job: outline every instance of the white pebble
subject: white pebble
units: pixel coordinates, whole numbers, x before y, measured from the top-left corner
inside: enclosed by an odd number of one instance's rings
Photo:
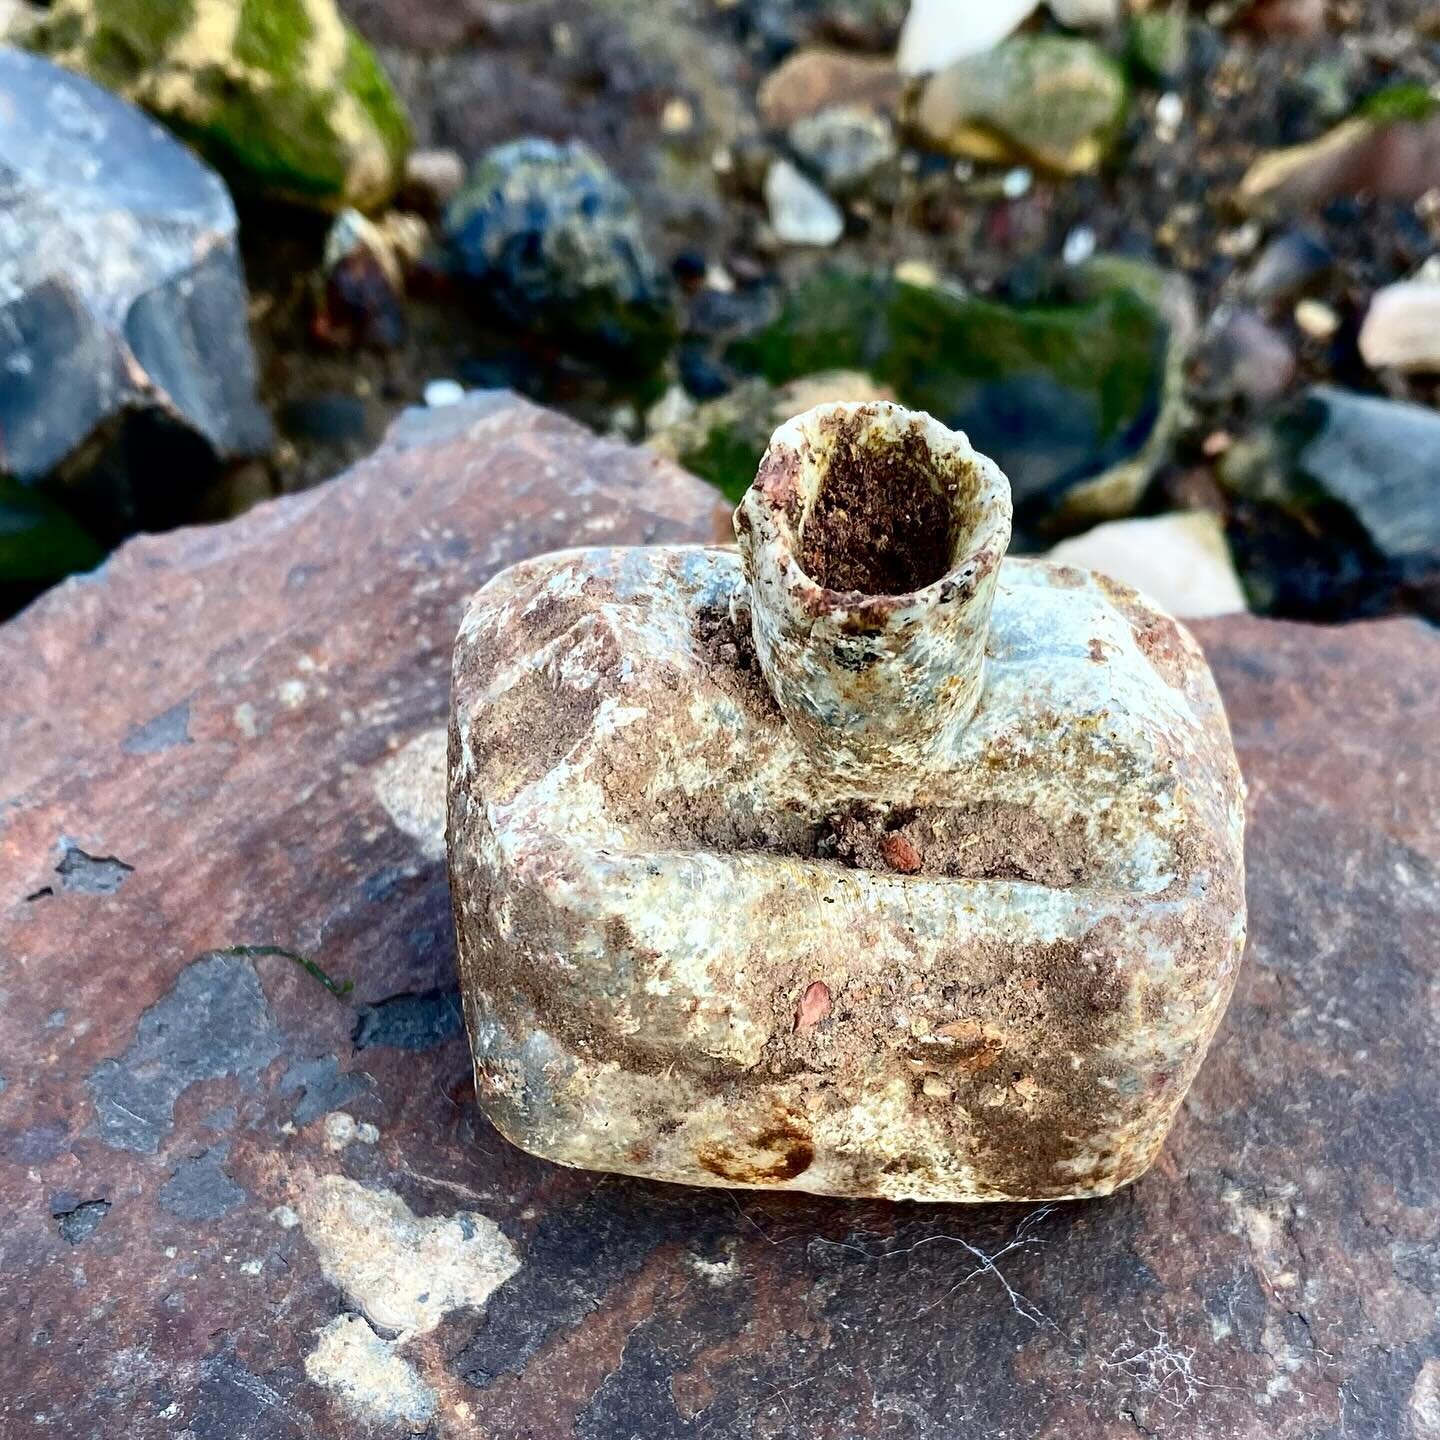
[[[1304,334],[1318,340],[1327,340],[1333,337],[1340,327],[1340,317],[1330,305],[1315,299],[1307,298],[1302,300],[1295,306],[1294,317],[1297,325]]]
[[[458,382],[451,379],[436,379],[427,383],[423,393],[424,403],[431,408],[442,408],[460,403],[465,397],[465,388]]]
[[[1161,139],[1167,141],[1172,140],[1177,136],[1185,115],[1184,101],[1180,95],[1174,92],[1167,92],[1160,97],[1156,105],[1156,118],[1157,132]]]
[[[1065,263],[1072,266],[1081,265],[1093,256],[1097,247],[1097,238],[1092,228],[1080,225],[1069,233],[1063,247],[1062,256]]]
[[[1014,200],[1021,198],[1029,192],[1033,184],[1033,173],[1026,167],[1016,167],[1006,173],[1001,182],[1001,189],[1006,198]]]
[[[836,243],[844,232],[844,219],[839,209],[825,193],[787,160],[777,159],[770,166],[765,179],[764,190],[771,226],[779,240],[787,244],[825,247]]]

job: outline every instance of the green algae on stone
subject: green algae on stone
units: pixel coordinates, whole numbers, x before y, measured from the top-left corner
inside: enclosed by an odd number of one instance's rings
[[[103,559],[103,550],[91,535],[51,498],[0,474],[0,616],[6,612],[12,597],[19,598],[72,574],[91,569]]]
[[[239,190],[331,210],[351,206],[371,210],[388,200],[398,185],[409,144],[409,124],[402,107],[372,51],[342,20],[333,0],[58,0],[40,23],[26,33],[26,44],[148,109],[202,152]]]
[[[1440,100],[1435,91],[1417,82],[1405,82],[1382,89],[1370,95],[1357,106],[1356,115],[1377,122],[1403,121],[1408,122],[1421,122],[1431,119],[1440,109]]]
[[[1011,480],[1019,521],[1035,529],[1067,528],[1083,520],[1118,516],[1130,511],[1166,447],[1189,328],[1171,278],[1142,263],[1113,257],[1100,257],[1068,273],[1064,290],[1040,304],[1013,305],[965,294],[951,287],[915,285],[886,274],[833,268],[817,272],[791,293],[771,326],[731,348],[731,361],[775,384],[821,369],[839,367],[864,372],[893,390],[903,404],[928,411],[950,427],[966,431],[978,449],[996,459]]]
[[[997,163],[1027,162],[1064,175],[1095,171],[1123,123],[1128,96],[1123,69],[1104,49],[1090,41],[1043,34],[1013,38],[987,52],[961,59],[928,80],[915,111],[915,125],[923,140],[950,153]]]
[[[1188,17],[1183,9],[1169,8],[1135,14],[1130,21],[1127,51],[1132,69],[1147,79],[1162,83],[1176,80],[1184,70],[1188,48]]]

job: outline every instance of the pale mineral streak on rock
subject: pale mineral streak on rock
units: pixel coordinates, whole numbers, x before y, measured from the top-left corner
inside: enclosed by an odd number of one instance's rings
[[[737,518],[744,558],[718,546],[564,552],[497,575],[469,606],[456,652],[449,853],[462,974],[482,1105],[504,1135],[554,1161],[696,1183],[934,1199],[1042,1199],[1104,1194],[1140,1175],[1152,1160],[1227,1004],[1244,938],[1241,787],[1221,706],[1197,646],[1182,628],[1130,589],[1072,567],[1001,559],[1009,527],[1003,475],[929,418],[872,405],[827,407],[781,429]],[[869,508],[878,492],[905,493],[919,475],[933,496],[909,518]]]
[[[447,730],[443,726],[423,733],[406,744],[377,771],[374,782],[376,796],[396,827],[416,841],[426,859],[439,860],[445,856]]]
[[[310,1180],[295,1203],[305,1235],[318,1255],[323,1273],[375,1327],[403,1339],[431,1331],[452,1309],[483,1307],[492,1293],[519,1269],[520,1262],[510,1241],[494,1222],[479,1212],[462,1211],[450,1216],[416,1217],[400,1196],[389,1190],[373,1190],[343,1175],[326,1175]]]
[[[1410,1419],[1414,1440],[1440,1440],[1440,1359],[1430,1358],[1423,1363],[1417,1376],[1409,1400]]]
[[[336,1110],[329,1113],[325,1118],[324,1129],[326,1149],[338,1152],[354,1142],[373,1146],[379,1139],[379,1130],[368,1122],[358,1122],[348,1112]]]
[[[305,1358],[305,1374],[310,1380],[335,1392],[344,1406],[359,1418],[373,1423],[422,1428],[435,1416],[439,1395],[398,1352],[395,1344],[376,1335],[364,1319],[351,1313],[335,1317],[319,1331],[314,1349]]]

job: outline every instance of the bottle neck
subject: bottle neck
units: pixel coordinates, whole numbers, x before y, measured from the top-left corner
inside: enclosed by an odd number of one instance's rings
[[[919,412],[873,402],[818,407],[778,429],[734,521],[750,587],[751,624],[761,668],[789,727],[817,769],[856,792],[877,797],[913,793],[917,774],[941,764],[980,700],[988,625],[1000,563],[1010,538],[1011,506],[1008,482],[993,462],[973,452],[966,438]]]

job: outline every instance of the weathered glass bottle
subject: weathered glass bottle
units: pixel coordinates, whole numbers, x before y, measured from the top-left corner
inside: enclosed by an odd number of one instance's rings
[[[1152,1162],[1225,1009],[1244,944],[1242,787],[1222,707],[1201,652],[1181,627],[1127,587],[1069,567],[1003,558],[1011,529],[1008,483],[995,466],[930,417],[885,404],[823,406],[779,429],[735,518],[740,546],[572,551],[531,560],[496,576],[470,603],[455,653],[448,840],[462,982],[481,1105],[502,1133],[524,1149],[563,1163],[684,1182],[938,1200],[1036,1199],[1107,1194]]]

